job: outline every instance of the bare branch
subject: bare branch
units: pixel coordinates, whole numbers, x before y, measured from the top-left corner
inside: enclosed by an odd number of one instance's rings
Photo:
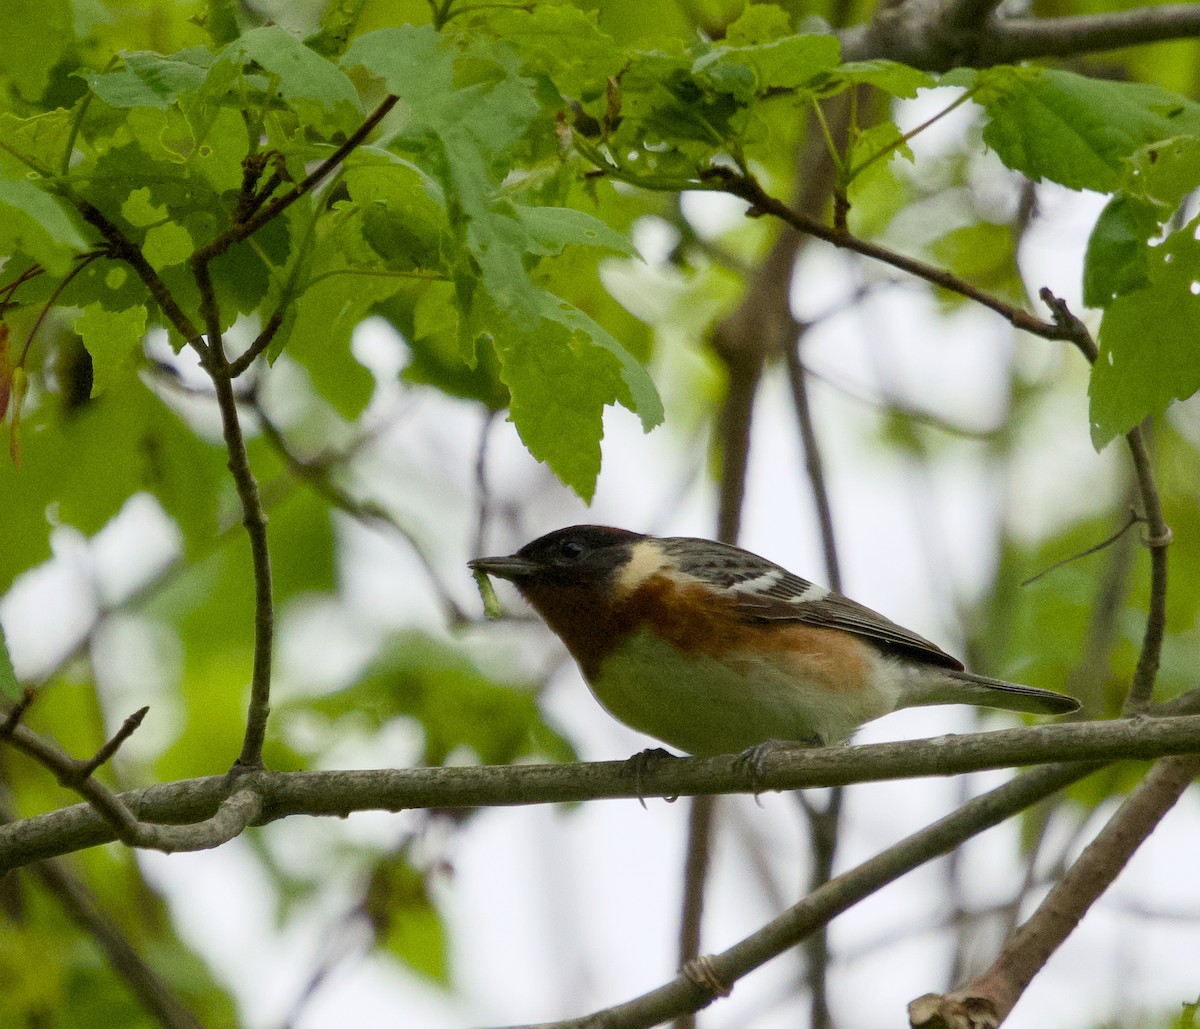
[[[230,469],[242,509],[243,523],[250,543],[255,594],[254,648],[250,698],[242,747],[235,766],[246,769],[260,767],[269,711],[274,631],[274,610],[271,567],[267,535],[267,520],[254,474],[250,465],[233,385],[231,368],[224,349],[222,321],[218,300],[209,270],[209,260],[198,250],[189,262],[200,293],[199,307],[205,322],[207,341],[202,363],[214,386]]]
[[[936,0],[910,0],[880,9],[872,21],[837,32],[844,60],[888,58],[930,71],[941,71],[962,65],[980,68],[1042,57],[1064,57],[1169,40],[1192,38],[1200,33],[1200,4],[1190,3],[1140,7],[1129,10],[1059,18],[995,17],[993,0],[951,0],[943,6]]]
[[[1028,772],[979,797],[853,869],[838,876],[750,936],[721,953],[706,958],[709,986],[683,971],[670,982],[639,997],[588,1016],[545,1024],[535,1029],[630,1029],[653,1026],[681,1011],[696,1011],[712,1002],[718,994],[717,983],[727,991],[738,980],[801,941],[835,917],[908,872],[960,846],[964,842],[1096,770],[1098,765],[1051,765]]]
[[[1133,855],[1200,772],[1200,756],[1190,755],[1165,759],[1154,766],[1058,883],[1052,888],[1033,915],[1007,941],[999,957],[990,968],[966,986],[945,996],[925,995],[910,1004],[910,1018],[914,1026],[976,1027],[986,1029],[1000,1025],[1038,972],[1121,871]]]
[[[974,301],[998,313],[1015,327],[1049,340],[1068,340],[1080,346],[1074,326],[1047,322],[945,270],[899,253],[881,245],[857,237],[845,230],[827,225],[818,219],[788,206],[765,191],[755,178],[723,166],[706,169],[702,177],[709,186],[740,197],[750,203],[750,216],[773,215],[800,232],[813,236],[831,244],[872,258]]]
[[[1010,63],[1036,57],[1063,57],[1172,40],[1193,38],[1200,34],[1200,4],[1184,3],[1141,7],[1128,10],[1057,18],[1025,18],[1003,19],[994,24],[994,38],[983,45],[979,52],[988,63]]]
[[[354,811],[525,805],[604,799],[662,798],[804,788],[933,776],[1063,761],[1098,762],[1200,753],[1199,691],[1173,702],[1177,716],[1038,726],[894,743],[812,749],[779,747],[764,759],[761,773],[748,770],[731,756],[675,759],[631,773],[629,761],[551,765],[450,767],[283,773],[264,771],[232,780],[260,799],[241,798],[202,839],[195,826],[214,817],[230,792],[230,778],[217,776],[156,785],[118,795],[114,798],[144,826],[163,834],[144,845],[168,849],[193,849],[210,844],[239,821],[257,825],[294,814],[342,817]],[[0,827],[0,870],[119,839],[112,825],[85,803]]]

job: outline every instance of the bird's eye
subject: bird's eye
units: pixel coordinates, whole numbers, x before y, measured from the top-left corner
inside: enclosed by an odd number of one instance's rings
[[[560,545],[560,554],[565,558],[573,560],[579,557],[583,552],[584,548],[579,542],[572,540],[565,540]]]

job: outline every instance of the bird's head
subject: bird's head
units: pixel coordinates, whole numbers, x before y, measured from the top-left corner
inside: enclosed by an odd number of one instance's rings
[[[638,533],[606,526],[580,525],[557,530],[532,541],[512,555],[479,558],[469,562],[469,568],[510,581],[526,596],[548,589],[602,590],[610,587],[617,572],[631,561],[634,545],[646,537]]]

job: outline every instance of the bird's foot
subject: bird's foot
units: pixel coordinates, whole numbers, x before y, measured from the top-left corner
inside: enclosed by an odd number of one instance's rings
[[[818,737],[797,740],[793,739],[769,739],[746,749],[734,757],[733,770],[737,773],[748,775],[752,791],[756,797],[762,792],[761,781],[764,775],[766,761],[775,753],[799,748],[808,749],[821,746],[822,742]]]
[[[625,762],[624,769],[625,773],[633,776],[635,780],[637,798],[642,807],[646,809],[643,791],[643,780],[645,775],[651,772],[666,760],[675,760],[676,756],[662,748],[657,747],[643,750],[632,756]],[[666,797],[669,803],[674,801],[675,797]]]

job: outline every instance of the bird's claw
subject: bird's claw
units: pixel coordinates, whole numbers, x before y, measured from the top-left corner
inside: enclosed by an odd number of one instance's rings
[[[809,748],[822,746],[822,740],[815,738],[792,740],[770,739],[743,750],[734,758],[733,769],[736,773],[747,774],[749,778],[751,789],[756,798],[762,791],[761,781],[765,773],[766,760],[777,752],[797,748]]]
[[[655,747],[643,750],[633,755],[625,762],[624,768],[625,774],[631,774],[635,779],[636,793],[639,804],[646,809],[643,791],[643,780],[645,775],[653,770],[665,760],[675,760],[676,756],[662,748]],[[670,802],[674,801],[674,797],[663,798]]]

